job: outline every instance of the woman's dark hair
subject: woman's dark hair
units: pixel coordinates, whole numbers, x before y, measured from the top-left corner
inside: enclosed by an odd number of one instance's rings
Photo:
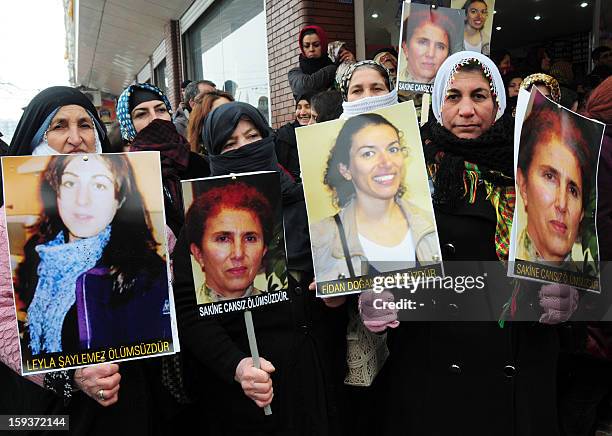
[[[343,102],[342,95],[338,90],[321,91],[311,98],[311,106],[317,114],[317,123],[338,119],[343,111],[342,104]]]
[[[56,238],[60,232],[64,232],[64,240],[67,241],[69,233],[59,214],[57,203],[63,173],[70,162],[75,159],[101,159],[114,176],[115,196],[120,205],[111,223],[111,234],[110,239],[103,252],[101,263],[109,268],[113,283],[111,300],[115,305],[126,301],[135,293],[140,291],[145,292],[159,275],[165,272],[165,264],[156,251],[158,244],[155,240],[151,231],[152,226],[148,211],[144,207],[143,198],[138,188],[130,162],[125,155],[116,154],[84,155],[52,155],[46,168],[41,175],[40,194],[43,209],[38,221],[33,227],[34,234],[24,246],[24,260],[17,268],[17,288],[21,298],[28,304],[33,296],[38,280],[37,270],[40,258],[35,249],[37,245],[47,243]],[[143,272],[147,273],[145,281],[137,281]]]
[[[313,29],[307,29],[303,31],[300,38],[300,46],[301,44],[302,46],[304,37],[309,35],[313,35],[313,34],[318,36],[318,33]]]
[[[189,119],[187,130],[187,139],[190,145],[191,151],[198,152],[202,154],[206,154],[205,148],[201,143],[201,134],[206,116],[212,111],[212,106],[215,101],[221,98],[227,98],[230,102],[235,101],[232,95],[224,91],[218,90],[200,93],[195,97]]]
[[[381,115],[370,113],[355,116],[346,121],[339,133],[328,158],[323,183],[332,191],[334,203],[337,207],[342,208],[351,200],[355,193],[355,189],[352,181],[348,181],[343,177],[338,168],[339,164],[343,164],[348,168],[350,164],[350,151],[355,135],[365,127],[382,125],[392,127],[397,134],[401,142],[402,137],[399,130],[391,123]],[[396,196],[401,197],[406,189],[402,183]]]
[[[555,105],[536,108],[529,115],[522,126],[518,162],[518,166],[527,180],[529,168],[538,145],[558,136],[570,150],[577,160],[580,166],[582,186],[582,203],[584,208],[588,201],[590,194],[593,158],[592,151],[589,146],[583,130],[569,114]]]
[[[455,30],[455,25],[451,19],[448,16],[436,9],[431,9],[429,8],[412,12],[403,22],[403,41],[408,45],[410,40],[417,29],[427,23],[430,23],[442,29],[448,37],[448,48],[449,56],[452,52],[454,47],[452,37]]]
[[[185,224],[189,243],[200,247],[208,219],[216,215],[224,208],[246,210],[255,214],[258,218],[262,227],[264,243],[267,247],[272,239],[274,224],[274,213],[272,209],[270,200],[256,187],[243,182],[232,182],[222,186],[216,186],[198,195],[187,212]]]

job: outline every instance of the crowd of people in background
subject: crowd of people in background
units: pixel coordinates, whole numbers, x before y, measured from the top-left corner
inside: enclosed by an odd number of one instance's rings
[[[66,87],[48,88],[33,99],[25,110],[10,145],[0,142],[5,156],[152,151],[160,152],[168,243],[170,251],[181,352],[173,356],[94,366],[24,378],[19,373],[19,348],[13,334],[15,321],[4,218],[0,222],[0,411],[4,414],[69,414],[71,434],[179,435],[195,424],[202,435],[486,435],[593,435],[600,419],[609,419],[612,401],[612,328],[606,323],[571,324],[571,290],[559,285],[533,304],[545,315],[542,322],[507,322],[503,328],[496,323],[399,322],[391,313],[373,310],[371,294],[321,299],[315,297],[311,247],[295,130],[340,118],[355,132],[375,124],[395,138],[398,130],[364,114],[399,102],[395,87],[399,52],[391,47],[378,50],[368,59],[359,61],[344,41],[329,41],[324,28],[312,24],[302,28],[297,43],[300,53],[295,66],[288,71],[288,82],[295,100],[293,120],[273,130],[259,110],[204,79],[182,82],[182,101],[174,110],[165,94],[154,85],[135,83],[126,88],[117,100],[117,121],[108,132],[90,101],[79,91]],[[545,48],[538,48],[520,61],[509,52],[493,48],[491,58],[479,52],[462,51],[440,59],[440,65],[425,82],[434,81],[429,121],[420,127],[425,159],[432,172],[434,208],[444,259],[502,262],[509,256],[494,243],[504,223],[484,185],[490,184],[509,197],[514,188],[513,147],[514,118],[519,90],[534,87],[563,106],[607,124],[599,172],[600,196],[610,196],[612,167],[612,48],[601,46],[592,51],[593,69],[587,76],[577,78],[569,61],[550,57]],[[190,235],[186,235],[181,180],[257,171],[277,171],[280,175],[287,252],[289,301],[254,312],[262,358],[260,369],[254,365],[240,313],[198,320],[190,259]],[[358,321],[376,335],[386,335],[390,356],[369,387],[346,385],[347,325]],[[465,39],[483,51],[481,2],[470,2]],[[356,198],[344,198],[341,216],[353,223],[365,217],[358,200],[363,193],[356,187]],[[611,256],[612,207],[597,212],[607,234],[601,249],[602,261]],[[392,227],[403,235],[408,227],[401,212]],[[466,179],[486,181],[466,188],[475,194],[469,199],[463,194]],[[478,127],[468,132],[456,127],[465,118]],[[59,115],[66,125],[47,135]],[[335,226],[331,221],[316,228],[333,234]],[[327,266],[336,273],[347,265],[330,262]],[[266,417],[261,408],[272,404],[273,414]],[[495,282],[497,287],[510,289],[510,283]],[[390,201],[398,211],[406,206]]]

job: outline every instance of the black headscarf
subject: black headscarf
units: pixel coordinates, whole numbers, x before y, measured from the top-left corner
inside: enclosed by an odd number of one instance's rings
[[[42,125],[53,111],[67,105],[78,105],[86,109],[93,118],[102,147],[103,152],[110,152],[110,144],[107,137],[106,130],[93,103],[81,92],[74,88],[63,86],[56,86],[45,89],[34,97],[27,106],[18,124],[15,132],[12,138],[9,150],[7,155],[30,155],[32,152],[32,141],[35,135]]]
[[[298,229],[287,233],[286,243],[289,267],[294,269],[311,270],[310,244],[308,236],[308,229],[302,185],[296,182],[283,170],[279,167],[275,151],[275,136],[258,110],[249,104],[241,102],[232,102],[218,107],[207,116],[204,128],[202,132],[202,140],[208,152],[211,172],[211,176],[216,176],[258,171],[278,171],[280,176],[284,220],[286,228]],[[250,119],[263,138],[234,150],[221,154],[222,148],[233,133],[237,125],[242,118]]]
[[[251,105],[241,102],[232,102],[218,107],[207,116],[204,128],[202,132],[202,140],[208,152],[211,172],[213,176],[254,171],[279,171],[274,148],[274,134],[259,111]],[[221,154],[223,147],[234,131],[239,122],[243,117],[252,121],[254,125],[261,135],[262,139],[231,151]]]
[[[466,161],[478,165],[482,178],[496,186],[509,186],[514,185],[513,150],[513,135],[509,120],[502,117],[477,139],[460,139],[444,127],[440,125],[432,118],[421,130],[424,146],[425,159],[428,165],[438,165],[434,182],[435,191],[433,197],[435,203],[445,203],[452,204],[465,198],[465,189],[464,174]]]
[[[136,107],[142,103],[156,100],[160,100],[160,96],[156,93],[148,89],[136,87],[134,87],[133,91],[130,96],[129,101],[129,112],[131,113],[134,109]]]

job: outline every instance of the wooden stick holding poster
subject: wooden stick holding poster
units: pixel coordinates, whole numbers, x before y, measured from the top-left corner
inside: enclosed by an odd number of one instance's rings
[[[251,356],[253,360],[253,366],[258,369],[261,369],[260,359],[257,344],[254,325],[253,324],[252,314],[250,310],[246,310],[244,313],[245,324],[246,326],[249,345],[251,352]],[[271,405],[264,406],[264,411],[265,415],[272,415]]]
[[[266,305],[288,301],[288,283],[279,173],[266,171],[182,181],[184,206],[186,211],[185,227],[188,238],[196,298],[196,309],[199,317],[220,317],[233,312],[243,312],[251,357],[255,368],[262,369],[251,310]],[[272,415],[271,405],[263,407],[266,415]],[[265,357],[269,350],[262,350]]]
[[[195,287],[198,316],[205,317],[241,311],[288,300],[287,285],[287,272],[279,176],[276,172],[255,172],[182,181],[186,220],[185,227],[189,237],[192,271]],[[246,251],[241,260],[235,260],[229,245]]]

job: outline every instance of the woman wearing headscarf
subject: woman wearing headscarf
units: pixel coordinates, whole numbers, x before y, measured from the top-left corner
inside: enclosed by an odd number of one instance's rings
[[[293,122],[288,123],[277,129],[276,134],[275,146],[276,154],[279,164],[290,173],[293,178],[299,181],[301,172],[297,144],[297,140],[295,131],[298,127],[309,125],[311,117],[311,99],[312,95],[306,94],[297,98],[295,109],[295,118]]]
[[[298,41],[301,53],[299,56],[299,66],[292,68],[288,73],[288,79],[295,99],[307,93],[312,94],[332,88],[334,83],[337,68],[342,62],[354,60],[354,56],[350,51],[346,50],[339,56],[337,64],[332,61],[327,54],[328,40],[326,33],[321,27],[314,25],[310,25],[304,27],[300,32]]]
[[[257,109],[245,103],[233,102],[219,107],[208,115],[202,135],[210,159],[211,175],[216,176],[255,171],[278,171],[281,179],[281,191],[288,263],[288,292],[290,301],[262,307],[252,313],[262,365],[260,370],[253,367],[241,311],[202,320],[196,313],[196,299],[185,233],[179,237],[174,259],[175,277],[174,288],[183,349],[189,360],[188,385],[207,392],[198,407],[206,416],[201,421],[212,434],[223,435],[250,434],[311,434],[324,435],[340,433],[337,395],[343,375],[342,363],[344,336],[341,312],[329,309],[305,289],[313,277],[307,223],[302,187],[279,168],[274,151],[274,135]],[[261,407],[271,403],[273,415],[265,416]]]
[[[73,88],[61,86],[56,86],[45,89],[33,98],[26,108],[19,122],[12,138],[8,155],[14,156],[21,155],[47,155],[78,152],[101,152],[110,150],[105,129],[92,102],[81,92]]]
[[[182,194],[180,184],[180,180],[209,176],[208,164],[205,158],[196,153],[189,150],[189,144],[177,131],[175,126],[171,121],[172,109],[169,101],[160,89],[147,83],[140,83],[131,85],[123,91],[117,102],[117,116],[119,120],[122,136],[130,145],[130,151],[156,151],[160,152],[166,223],[175,237],[178,234],[184,222],[184,216]]]
[[[389,332],[390,356],[387,365],[390,398],[388,410],[386,434],[454,434],[557,435],[555,396],[558,339],[556,329],[541,323],[556,323],[567,319],[573,308],[565,304],[571,297],[567,287],[546,285],[540,290],[539,311],[526,307],[540,315],[540,324],[478,322],[400,323],[399,327]],[[512,292],[501,260],[506,260],[514,204],[513,149],[512,132],[500,119],[506,107],[504,87],[499,71],[488,57],[475,52],[464,51],[451,56],[442,65],[435,79],[432,101],[435,118],[423,127],[424,150],[434,189],[432,194],[443,259],[463,261],[459,266],[448,264],[445,272],[452,275],[475,276],[483,274],[480,265],[472,261],[487,261],[487,290],[473,298],[439,295],[436,299],[436,311],[439,319],[453,319],[453,307],[465,313],[468,302],[471,310],[481,310],[483,319],[499,316],[503,303]],[[514,301],[510,301],[511,311],[516,318]],[[401,421],[391,419],[402,415]]]
[[[15,335],[15,309],[13,303],[8,250],[7,246],[0,261],[4,272],[1,276],[0,291],[0,336],[3,340],[0,349],[0,383],[3,387],[3,394],[0,398],[0,409],[7,413],[25,414],[29,413],[66,414],[70,416],[70,434],[107,434],[110,428],[117,434],[153,434],[150,411],[150,392],[143,378],[143,372],[139,362],[128,362],[120,364],[103,364],[24,378],[18,375],[20,365],[18,339]],[[21,118],[10,146],[9,155],[49,155],[71,153],[93,153],[109,150],[109,145],[105,129],[94,106],[84,94],[73,88],[58,86],[45,89],[32,99]],[[0,241],[7,241],[6,230],[0,226]],[[125,422],[124,416],[132,416],[134,425]],[[44,385],[45,389],[40,388],[25,379]]]
[[[388,69],[377,62],[369,60],[363,60],[355,63],[349,66],[342,79],[340,86],[340,91],[344,100],[343,105],[343,112],[340,118],[347,119],[352,116],[372,111],[381,108],[389,106],[398,102],[397,92],[395,88]]]
[[[175,125],[172,121],[172,108],[167,96],[156,86],[146,83],[137,83],[126,88],[118,98],[116,111],[123,139],[130,144],[130,152],[145,151],[158,151],[160,154],[168,251],[172,257],[177,238],[183,226],[185,218],[181,184],[181,180],[210,176],[208,162],[206,158],[190,150],[189,143],[178,133]],[[159,425],[163,433],[175,430],[177,423],[175,418],[181,410],[181,405],[190,402],[181,378],[182,354],[177,354],[150,360],[147,364],[147,373],[148,381],[154,391],[156,408],[155,415],[161,417]]]
[[[398,55],[397,51],[391,47],[386,47],[377,50],[372,56],[372,60],[379,63],[389,70],[391,80],[395,83],[397,77]]]
[[[537,73],[526,76],[521,83],[520,88],[530,92],[532,86],[536,86],[543,94],[559,104],[561,100],[561,93],[558,81],[553,77],[547,74],[541,73]]]

